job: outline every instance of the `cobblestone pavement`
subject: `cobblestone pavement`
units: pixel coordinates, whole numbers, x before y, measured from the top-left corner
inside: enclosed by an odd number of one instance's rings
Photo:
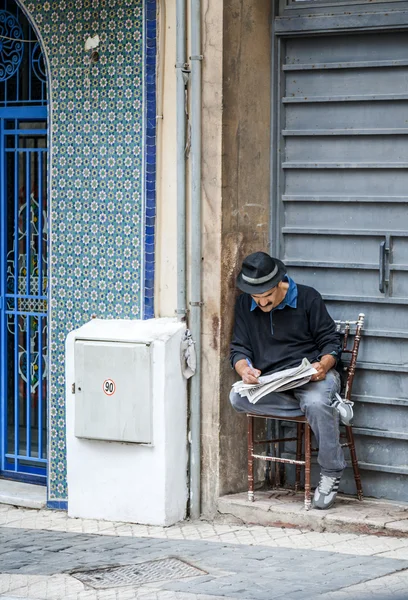
[[[408,539],[348,533],[320,533],[300,529],[265,527],[222,522],[188,522],[166,528],[68,518],[65,512],[32,510],[0,505],[0,599],[71,600],[284,600],[408,600]],[[149,582],[125,585],[126,581],[118,577],[118,587],[99,588],[98,581],[93,588],[79,580],[84,577],[78,571],[106,568],[103,574],[115,576],[114,566],[138,565],[132,569],[139,572],[145,569],[148,560],[161,576]],[[171,557],[182,561],[181,566],[188,564],[200,570],[197,575],[175,579],[164,570],[163,560]]]

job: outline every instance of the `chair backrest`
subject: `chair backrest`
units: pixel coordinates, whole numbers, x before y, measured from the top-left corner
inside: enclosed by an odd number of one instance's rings
[[[342,335],[342,354],[350,354],[350,360],[346,366],[347,372],[347,378],[345,386],[344,396],[347,400],[351,400],[351,395],[356,366],[357,359],[365,317],[364,313],[359,313],[357,321],[351,321],[335,320],[336,327],[336,331]],[[353,346],[349,347],[349,335],[354,336]]]

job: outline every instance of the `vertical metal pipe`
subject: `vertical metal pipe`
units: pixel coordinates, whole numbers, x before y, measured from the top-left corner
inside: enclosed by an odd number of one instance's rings
[[[15,145],[14,154],[14,264],[12,268],[14,269],[13,276],[14,274],[14,302],[17,303],[17,296],[19,292],[19,242],[20,244],[19,235],[19,190],[20,186],[19,171],[19,161],[20,159],[18,149],[18,137],[14,135],[14,147]],[[14,128],[17,128],[16,121]],[[15,305],[13,310],[16,310]]]
[[[43,261],[43,182],[42,178],[43,160],[43,154],[39,151],[37,164],[38,170],[37,174],[38,182],[38,234],[37,238],[38,242],[37,264],[37,279],[38,283],[37,290],[37,295],[40,299],[43,295],[43,287],[42,283],[43,273],[42,265]],[[43,380],[42,359],[43,361],[42,326],[42,316],[38,316],[38,383],[38,402],[37,400],[38,412],[37,416],[38,422],[38,458],[43,458],[42,451],[42,429],[43,425],[42,421],[43,397],[42,390]]]
[[[7,434],[8,426],[7,393],[7,382],[6,378],[7,368],[7,352],[6,333],[7,329],[6,324],[7,317],[6,312],[6,300],[5,296],[6,290],[7,254],[7,191],[8,187],[7,180],[7,168],[11,154],[5,155],[4,150],[4,120],[0,118],[0,155],[2,159],[0,163],[0,225],[2,229],[0,237],[2,258],[0,264],[1,269],[0,278],[0,296],[1,300],[0,313],[1,322],[0,331],[1,338],[0,349],[3,360],[2,369],[2,375],[0,379],[0,415],[2,415],[2,424],[0,424],[0,469],[4,471],[4,459],[5,455],[8,450],[7,444],[8,438]]]
[[[31,314],[27,312],[26,317],[26,387],[26,456],[31,458]]]
[[[201,112],[202,108],[201,87],[201,0],[190,0],[191,26],[191,166],[191,220],[190,224],[191,238],[190,298],[190,327],[195,343],[197,366],[196,374],[191,378],[190,391],[190,434],[191,438],[190,455],[190,518],[198,518],[200,514],[201,441],[200,397],[201,393],[201,252]]]
[[[28,72],[28,78],[29,82],[28,93],[28,98],[31,102],[32,98],[32,73],[33,69],[29,67]],[[32,44],[30,43],[25,45],[29,47],[27,48],[28,60],[30,67],[32,66]],[[31,32],[32,30],[30,26],[29,31],[29,38],[31,41]]]
[[[177,312],[178,321],[184,320],[186,316],[186,158],[185,154],[186,136],[186,82],[185,78],[186,64],[186,0],[177,0],[176,11],[176,65],[177,99]]]
[[[19,386],[19,372],[18,368],[19,358],[19,319],[18,315],[19,301],[18,297],[19,291],[19,264],[18,260],[19,250],[19,190],[20,188],[19,165],[18,138],[16,134],[14,137],[15,146],[14,161],[14,266],[14,296],[13,300],[14,332],[14,456],[15,454],[14,471],[18,471],[19,437],[19,405],[20,401]],[[15,121],[14,128],[17,129],[17,121]]]
[[[18,329],[19,325],[19,318],[16,305],[19,300],[15,299],[14,316],[14,323],[15,327],[14,336],[14,461],[14,471],[18,472],[18,468],[19,460],[18,462],[19,448],[19,422],[20,416],[19,405],[20,401],[19,386],[19,372],[18,368],[19,358],[19,333]]]
[[[42,282],[43,268],[42,270],[43,257],[42,253],[43,249],[43,201],[42,197],[43,193],[42,177],[43,155],[41,151],[38,154],[38,224],[38,233],[37,240],[38,238],[37,271],[37,277],[38,285],[37,294],[40,298],[43,294],[43,287]]]
[[[25,185],[26,207],[26,227],[25,231],[26,239],[26,290],[25,292],[27,296],[31,293],[30,284],[30,280],[31,268],[30,270],[31,260],[30,246],[31,236],[31,225],[30,186],[30,170],[31,162],[30,160],[31,156],[28,149],[25,154]]]
[[[42,366],[43,356],[42,357],[43,349],[42,331],[43,323],[43,319],[41,315],[39,315],[37,320],[38,324],[38,392],[38,458],[43,458],[42,451],[43,438],[42,433],[43,422],[42,418],[43,400],[43,392],[42,388],[43,382],[43,370]]]

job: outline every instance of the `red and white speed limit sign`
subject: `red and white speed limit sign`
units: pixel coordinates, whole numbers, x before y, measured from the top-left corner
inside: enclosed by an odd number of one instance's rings
[[[106,379],[103,383],[103,390],[106,395],[111,396],[115,393],[116,389],[116,387],[115,382],[111,379]]]

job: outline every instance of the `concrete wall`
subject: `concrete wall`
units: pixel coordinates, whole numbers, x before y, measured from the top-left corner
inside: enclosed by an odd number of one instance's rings
[[[223,3],[204,0],[202,4],[203,104],[202,159],[202,208],[203,230],[202,244],[203,268],[203,320],[202,401],[203,507],[205,511],[212,510],[218,494],[219,390],[221,287],[222,162],[222,77]],[[174,3],[166,1],[159,20],[159,35],[166,34],[159,47],[166,55],[158,60],[158,91],[163,88],[163,121],[158,123],[157,140],[158,175],[157,198],[158,215],[156,245],[156,316],[173,316],[176,308],[177,256],[176,131],[176,77],[174,68],[176,48],[176,20]],[[189,202],[189,187],[187,182],[187,197]]]
[[[176,79],[175,68],[176,46],[176,7],[174,1],[165,0],[159,3],[158,35],[157,90],[157,115],[164,117],[157,119],[157,212],[156,239],[155,316],[174,316],[177,301],[177,228],[176,125]]]
[[[254,250],[269,250],[270,200],[270,121],[271,87],[271,3],[258,0],[243,2],[239,0],[225,0],[224,5],[223,85],[223,151],[222,174],[222,235],[221,278],[220,376],[220,436],[219,495],[246,488],[246,418],[235,413],[231,408],[228,400],[229,390],[234,377],[228,358],[233,319],[233,307],[236,296],[235,279],[243,257]]]
[[[221,307],[222,303],[221,290],[222,216],[222,166],[223,62],[223,2],[215,2],[204,0],[202,8],[203,12],[203,134],[202,187],[203,209],[202,213],[203,223],[202,253],[203,258],[202,287],[203,291],[202,382],[202,508],[205,514],[213,510],[218,497],[219,483],[219,462],[220,398],[219,394],[220,364]]]
[[[208,515],[214,512],[219,495],[244,488],[246,473],[246,440],[245,419],[233,413],[228,402],[228,395],[233,376],[228,359],[235,295],[235,276],[242,257],[253,250],[268,249],[270,167],[270,33],[271,11],[270,3],[260,0],[228,0],[217,2],[202,0],[203,103],[202,162],[203,233],[202,238],[203,332],[202,387],[202,511]],[[175,15],[173,3],[167,2],[165,20],[159,20],[160,31],[165,31],[165,61],[159,61],[159,80],[163,72],[163,121],[158,127],[158,224],[156,244],[156,315],[172,316],[176,307],[176,173],[175,150],[176,121],[175,110]]]

